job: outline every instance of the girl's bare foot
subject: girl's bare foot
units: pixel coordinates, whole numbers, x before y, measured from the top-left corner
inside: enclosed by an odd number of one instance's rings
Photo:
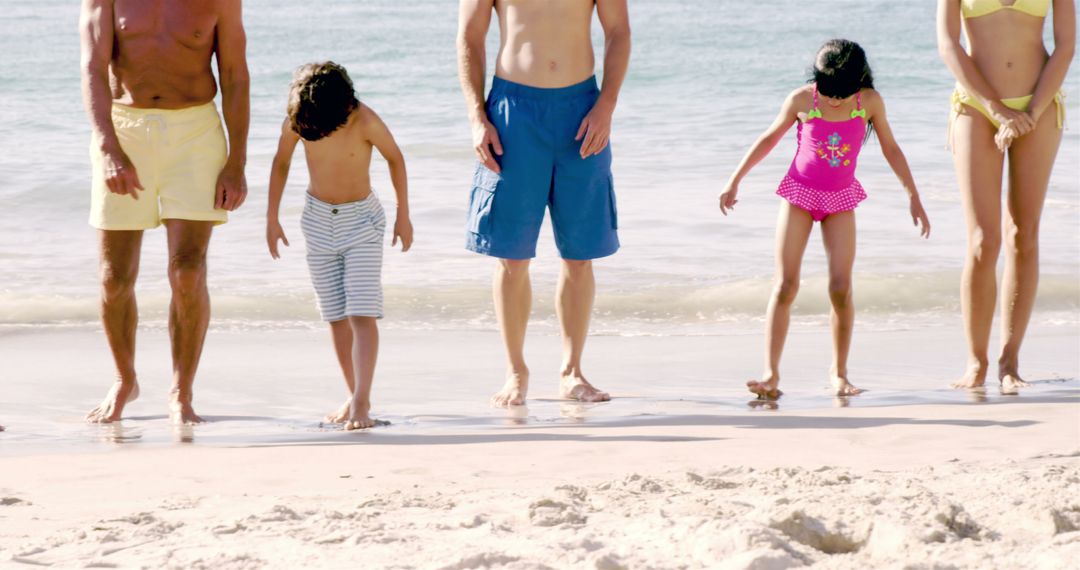
[[[834,373],[830,375],[830,380],[835,396],[851,396],[861,394],[864,390],[854,386],[848,380],[845,375]]]
[[[749,391],[754,394],[760,399],[767,400],[777,400],[783,395],[782,391],[778,389],[779,377],[775,377],[764,380],[752,380],[745,382]]]
[[[105,398],[98,406],[85,415],[86,422],[95,423],[107,423],[120,420],[124,407],[129,403],[137,399],[139,395],[139,387],[137,381],[127,382],[117,381],[110,389]]]
[[[569,372],[562,375],[560,383],[560,396],[565,399],[574,400],[582,402],[598,402],[609,401],[611,398],[609,394],[596,388],[588,382],[580,372]]]
[[[517,406],[525,404],[528,387],[529,377],[529,373],[527,369],[517,371],[508,371],[505,383],[502,389],[490,398],[493,406],[500,407]]]
[[[325,416],[324,420],[328,423],[332,423],[337,424],[346,422],[349,418],[350,410],[352,402],[352,398],[346,400],[344,404],[337,410]]]
[[[376,421],[369,417],[370,403],[351,400],[347,419],[344,423],[344,430],[351,430],[366,429],[376,426]]]
[[[983,387],[986,379],[987,367],[985,364],[976,363],[970,365],[964,375],[950,386],[956,389],[975,389]]]

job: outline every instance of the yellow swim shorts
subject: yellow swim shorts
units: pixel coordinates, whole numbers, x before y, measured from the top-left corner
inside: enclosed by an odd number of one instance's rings
[[[112,119],[121,147],[132,162],[144,190],[138,191],[138,198],[112,193],[106,186],[102,152],[92,143],[90,153],[93,172],[90,223],[95,228],[107,230],[141,230],[155,228],[165,219],[227,222],[227,211],[213,207],[217,180],[227,158],[226,140],[219,115],[213,103],[175,110],[135,108],[114,103],[112,107]]]

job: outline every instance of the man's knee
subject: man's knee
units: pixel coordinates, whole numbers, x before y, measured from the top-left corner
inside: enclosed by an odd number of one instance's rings
[[[123,298],[133,294],[137,275],[135,268],[106,263],[102,265],[101,272],[102,290],[106,301],[111,301]]]
[[[499,271],[506,277],[512,279],[524,279],[528,274],[530,260],[526,259],[499,259]]]
[[[170,256],[168,269],[170,282],[174,291],[182,295],[188,295],[196,293],[205,287],[206,277],[206,255],[202,252],[177,252]]]
[[[564,259],[563,262],[565,270],[565,275],[571,280],[576,280],[591,275],[592,269],[592,260],[570,260]]]

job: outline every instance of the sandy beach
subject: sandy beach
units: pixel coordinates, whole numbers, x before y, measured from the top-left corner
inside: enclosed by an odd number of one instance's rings
[[[580,425],[527,425],[476,432],[451,430],[437,434],[368,433],[349,437],[317,437],[308,445],[226,449],[191,447],[70,455],[5,458],[0,495],[0,559],[15,566],[146,568],[341,568],[357,566],[396,568],[785,568],[812,565],[825,568],[1064,568],[1080,554],[1080,491],[1076,402],[1032,403],[1017,401],[987,406],[917,406],[748,415],[743,417],[693,416],[628,421],[598,428]]]
[[[822,384],[793,373],[778,409],[754,405],[732,385],[738,376],[716,379],[716,354],[728,355],[729,369],[753,368],[757,338],[751,335],[668,338],[592,338],[597,377],[605,377],[617,397],[611,404],[584,405],[553,400],[554,385],[538,381],[531,405],[510,412],[486,407],[487,378],[500,364],[477,358],[499,340],[494,333],[386,331],[387,349],[376,385],[376,411],[393,425],[363,433],[344,433],[317,420],[343,393],[321,331],[217,332],[211,335],[198,398],[208,425],[176,429],[164,420],[165,335],[151,330],[139,346],[146,392],[121,425],[82,425],[79,412],[92,404],[101,387],[90,382],[50,389],[73,370],[102,379],[109,369],[99,333],[88,330],[7,334],[0,357],[20,371],[37,362],[36,375],[11,383],[41,418],[3,408],[8,429],[0,443],[0,565],[138,568],[629,568],[1022,568],[1063,568],[1080,554],[1080,401],[1072,330],[1033,330],[1032,388],[1017,396],[960,393],[944,388],[947,370],[929,366],[961,340],[949,329],[918,335],[886,331],[863,334],[864,355],[886,363],[903,360],[904,350],[924,355],[922,366],[862,370],[869,393],[844,401],[828,398]],[[818,367],[820,335],[809,326],[792,334],[791,369]],[[540,375],[559,350],[557,337],[539,336],[529,347]],[[49,345],[65,345],[69,359],[42,359]],[[409,358],[416,345],[434,347],[435,360]],[[662,369],[672,372],[652,390],[641,389],[641,378],[661,378]],[[446,398],[426,398],[437,385]]]

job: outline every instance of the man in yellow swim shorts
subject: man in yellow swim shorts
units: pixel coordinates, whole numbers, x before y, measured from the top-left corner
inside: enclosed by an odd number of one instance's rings
[[[172,291],[169,318],[173,365],[170,418],[175,423],[191,424],[202,421],[192,408],[193,384],[209,320],[209,298],[206,283],[206,255],[213,226],[227,221],[227,212],[238,208],[246,197],[245,165],[249,115],[249,84],[240,0],[83,0],[80,21],[83,96],[92,129],[91,160],[93,170],[90,224],[98,229],[102,286],[101,317],[117,369],[117,377],[103,402],[86,416],[93,423],[119,420],[126,404],[138,397],[139,389],[133,361],[138,314],[134,291],[138,271],[143,231],[165,224],[169,251],[168,274]],[[228,143],[214,102],[219,78]],[[216,80],[210,64],[215,57],[220,76]]]

